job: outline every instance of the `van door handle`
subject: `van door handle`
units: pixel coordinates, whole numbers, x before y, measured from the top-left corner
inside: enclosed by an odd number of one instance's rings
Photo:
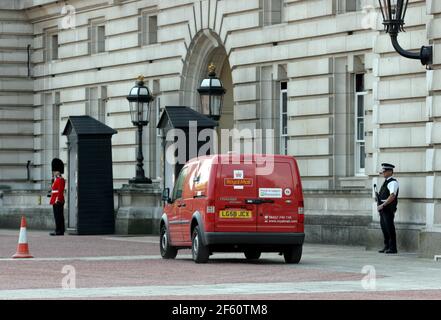
[[[255,204],[257,205],[265,203],[274,203],[274,200],[270,199],[262,199],[258,198],[260,199],[247,199],[244,201],[248,204]]]

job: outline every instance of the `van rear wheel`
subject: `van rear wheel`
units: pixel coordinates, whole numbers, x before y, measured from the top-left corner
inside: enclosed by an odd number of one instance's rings
[[[300,262],[302,254],[302,245],[295,245],[285,249],[284,254],[284,258],[286,263],[292,264],[296,264]]]
[[[244,254],[247,260],[256,260],[260,258],[261,254],[261,252],[256,250],[246,250],[245,249]]]
[[[177,250],[176,248],[171,246],[170,244],[170,240],[168,236],[166,227],[164,225],[161,229],[160,236],[160,252],[163,259],[172,259],[176,258],[177,254]]]
[[[192,236],[192,255],[194,262],[199,263],[207,263],[209,258],[210,252],[207,246],[204,245],[202,241],[201,232],[198,225],[194,229]]]

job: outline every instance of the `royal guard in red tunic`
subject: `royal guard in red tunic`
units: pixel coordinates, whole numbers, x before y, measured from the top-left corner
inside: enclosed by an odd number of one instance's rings
[[[55,232],[50,233],[51,236],[64,235],[65,229],[64,216],[64,212],[63,214],[65,199],[64,200],[65,179],[61,176],[64,172],[64,165],[63,161],[55,157],[52,161],[52,169],[53,181],[51,193],[50,203],[53,207],[54,216],[55,220],[56,228]]]

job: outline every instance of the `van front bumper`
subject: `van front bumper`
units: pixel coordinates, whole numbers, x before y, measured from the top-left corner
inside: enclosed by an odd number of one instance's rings
[[[205,245],[231,244],[244,245],[290,245],[303,244],[305,236],[305,233],[260,233],[224,232],[209,232],[205,234]]]

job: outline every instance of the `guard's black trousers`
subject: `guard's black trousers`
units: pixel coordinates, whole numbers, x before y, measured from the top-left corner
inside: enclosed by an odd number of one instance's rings
[[[55,220],[56,228],[55,232],[58,234],[64,234],[65,231],[64,214],[63,212],[64,204],[60,203],[55,203],[53,206],[53,211]]]
[[[387,210],[382,210],[380,214],[380,223],[384,238],[384,244],[386,249],[394,250],[396,251],[397,249],[396,238],[396,233],[395,229],[394,222],[395,211]]]

